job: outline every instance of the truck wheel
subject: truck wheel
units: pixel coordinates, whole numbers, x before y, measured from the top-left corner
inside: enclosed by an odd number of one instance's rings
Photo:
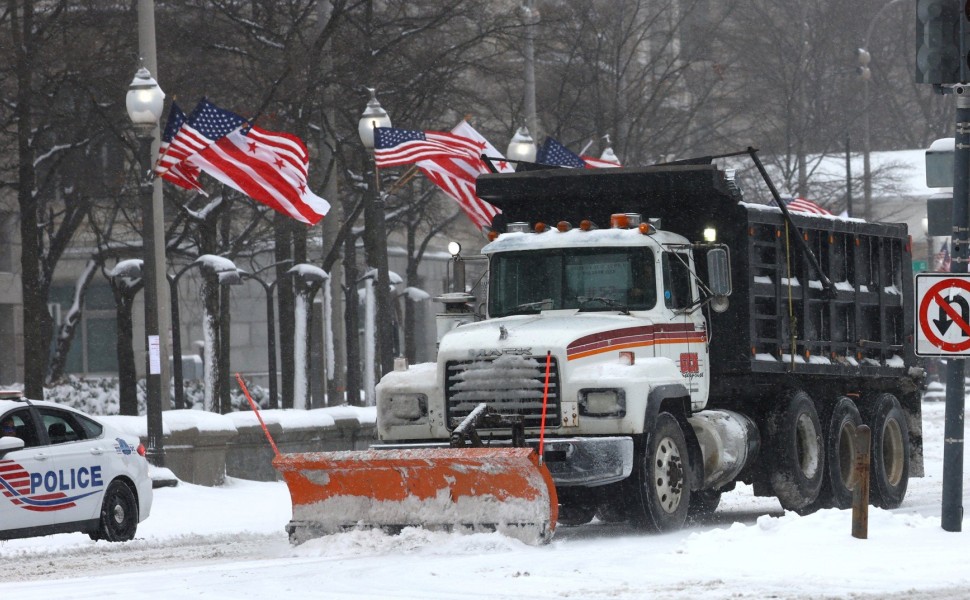
[[[641,510],[635,519],[636,524],[650,531],[665,532],[682,528],[686,520],[691,495],[686,462],[689,458],[688,449],[683,431],[675,416],[662,411],[657,417],[651,433],[647,436],[645,448],[641,451],[636,464],[638,489]]]
[[[819,508],[830,507],[841,509],[851,508],[853,500],[853,490],[847,485],[853,470],[856,451],[855,430],[862,422],[858,409],[850,398],[842,396],[837,399],[827,426],[825,444],[825,458],[826,472],[819,498]]]
[[[822,484],[824,469],[824,451],[819,420],[813,401],[806,392],[799,390],[787,391],[778,404],[769,414],[767,423],[769,468],[772,490],[785,510],[799,511],[806,508],[817,499]]]
[[[871,428],[872,448],[870,470],[870,504],[887,509],[897,508],[902,502],[908,486],[910,455],[908,427],[905,414],[895,396],[887,392],[875,397],[864,412],[864,422]]]

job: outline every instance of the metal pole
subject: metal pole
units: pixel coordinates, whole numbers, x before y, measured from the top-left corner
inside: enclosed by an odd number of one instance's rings
[[[947,376],[944,439],[942,502],[942,528],[947,531],[956,532],[961,531],[963,515],[962,496],[963,481],[965,366],[965,359],[949,356],[947,363]],[[953,87],[957,106],[954,158],[951,273],[967,273],[967,244],[970,225],[970,137],[970,88],[960,85]]]
[[[161,348],[159,330],[157,298],[157,284],[151,237],[153,220],[152,146],[151,126],[138,132],[140,156],[141,181],[139,191],[143,222],[143,265],[146,349],[146,380],[147,444],[146,457],[154,466],[164,466],[164,454],[162,438],[162,420],[160,399],[161,389]]]
[[[538,141],[539,135],[537,122],[536,93],[534,58],[534,45],[536,25],[538,21],[538,16],[534,4],[534,0],[526,0],[526,4],[522,8],[526,22],[525,27],[525,46],[524,51],[525,65],[524,78],[525,90],[524,105],[529,130],[534,140]]]
[[[267,299],[267,332],[268,338],[267,342],[268,354],[268,380],[270,399],[270,407],[275,409],[279,407],[277,385],[276,344],[275,318],[273,302],[273,289],[277,282],[267,285],[261,281],[257,280],[265,288]]]
[[[180,318],[177,285],[179,274],[175,275],[177,276],[168,278],[171,302],[172,328],[172,347],[173,365],[174,405],[176,409],[185,409],[184,392],[184,384],[182,362],[180,331]]]
[[[365,365],[364,382],[367,406],[376,406],[375,389],[375,350],[372,341],[376,341],[375,312],[375,286],[373,277],[366,277],[365,282],[365,301],[364,342]],[[384,330],[388,330],[386,320]]]
[[[392,329],[390,325],[392,320],[387,242],[384,195],[380,190],[379,172],[374,162],[374,185],[368,192],[370,201],[365,208],[365,227],[372,228],[373,234],[375,268],[377,272],[374,294],[376,302],[377,319],[385,325],[375,337],[381,374],[392,372],[394,355]]]
[[[851,157],[851,153],[850,134],[846,130],[845,145],[846,182],[846,215],[851,218],[853,216],[852,195],[852,180]]]
[[[864,199],[863,216],[866,221],[870,221],[872,216],[871,212],[872,206],[872,185],[870,155],[870,128],[869,105],[869,80],[864,78],[863,85],[863,184]]]
[[[148,460],[157,466],[164,466],[164,452],[162,438],[162,410],[170,405],[169,388],[169,333],[168,288],[165,283],[164,217],[162,203],[162,179],[156,178],[152,181],[151,168],[157,155],[160,136],[159,126],[156,122],[151,131],[138,134],[143,147],[142,151],[145,180],[140,194],[142,203],[144,256],[143,273],[145,280],[146,337],[149,351],[149,368],[146,372],[147,392],[146,410],[147,414]],[[138,24],[139,52],[146,68],[158,79],[155,41],[154,0],[138,0]]]

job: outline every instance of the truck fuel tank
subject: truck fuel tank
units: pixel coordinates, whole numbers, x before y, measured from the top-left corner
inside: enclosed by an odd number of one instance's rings
[[[703,455],[704,477],[703,489],[717,489],[733,481],[746,465],[757,456],[760,446],[760,435],[756,424],[745,415],[730,410],[707,410],[693,415],[688,420],[698,439]]]

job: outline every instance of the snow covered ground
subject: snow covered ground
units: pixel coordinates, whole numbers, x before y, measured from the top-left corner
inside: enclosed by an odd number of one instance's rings
[[[285,484],[232,480],[217,489],[184,484],[156,490],[153,513],[139,528],[137,540],[122,544],[96,543],[79,534],[0,542],[0,593],[15,598],[213,598],[462,599],[563,598],[596,599],[846,598],[949,599],[970,597],[970,523],[965,518],[962,533],[943,532],[940,525],[944,404],[928,403],[924,404],[925,478],[911,480],[904,506],[894,511],[870,509],[869,540],[851,538],[850,511],[827,510],[803,517],[781,511],[774,499],[754,498],[747,486],[726,495],[712,522],[669,535],[646,535],[595,522],[585,527],[560,528],[551,544],[536,548],[496,534],[461,535],[408,530],[395,537],[372,531],[347,532],[291,547],[283,530],[291,506]],[[970,460],[964,460],[964,506],[970,505]]]

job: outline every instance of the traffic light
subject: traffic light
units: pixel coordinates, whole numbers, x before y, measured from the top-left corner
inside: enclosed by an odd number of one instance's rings
[[[964,27],[967,20],[966,13],[970,0],[917,0],[916,44],[917,48],[916,67],[916,83],[940,84],[961,83],[966,79],[968,67],[962,47],[965,45],[961,37],[961,28],[970,30],[970,26]]]

